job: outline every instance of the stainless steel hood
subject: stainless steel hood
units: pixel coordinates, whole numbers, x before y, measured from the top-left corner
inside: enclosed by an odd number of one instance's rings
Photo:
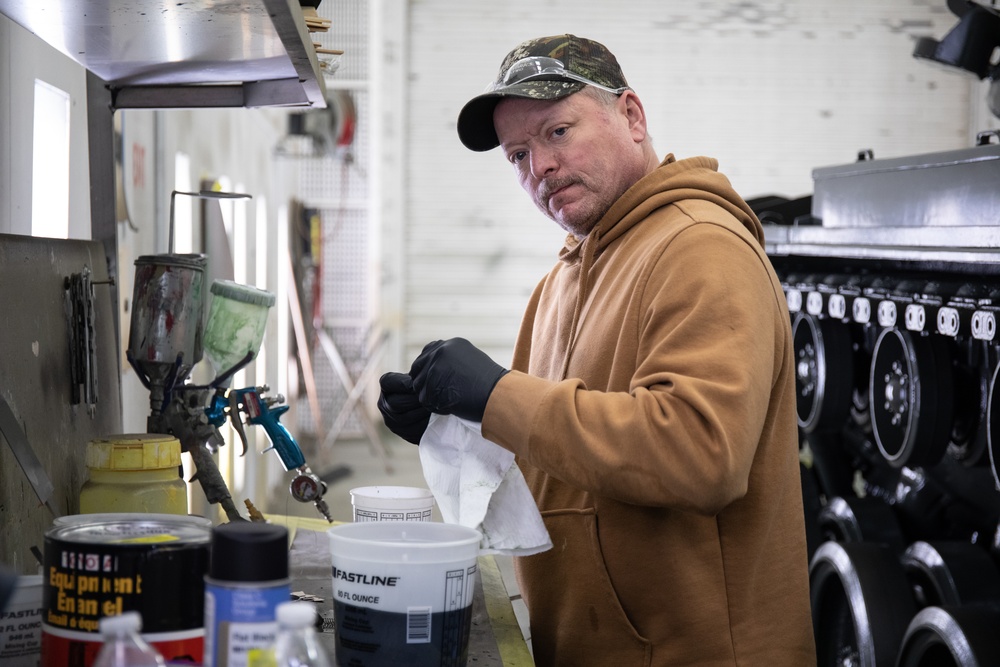
[[[105,82],[111,91],[113,108],[250,107],[294,105],[324,107],[325,86],[316,55],[298,0],[131,0],[122,3],[105,0],[0,0],[0,12],[78,63]]]

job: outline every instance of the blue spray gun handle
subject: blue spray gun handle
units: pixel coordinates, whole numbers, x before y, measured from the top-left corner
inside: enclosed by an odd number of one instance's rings
[[[205,412],[208,422],[217,428],[221,427],[225,424],[227,417],[227,411],[230,405],[224,391],[217,390],[211,399],[209,407],[205,408]]]
[[[286,471],[304,467],[305,459],[301,450],[287,429],[279,420],[280,416],[289,410],[289,406],[285,405],[272,409],[260,395],[256,387],[239,390],[231,391],[230,394],[236,393],[242,405],[243,410],[247,416],[247,423],[262,426],[269,438],[271,445],[266,451],[275,450],[279,457]]]
[[[323,497],[327,489],[326,484],[308,468],[301,450],[291,435],[279,419],[289,408],[286,404],[273,409],[271,405],[284,400],[280,395],[274,400],[266,400],[260,395],[268,390],[266,386],[229,391],[225,400],[218,391],[210,409],[206,411],[210,421],[225,413],[224,401],[228,402],[228,415],[240,436],[246,452],[246,439],[240,418],[241,411],[247,415],[246,424],[262,425],[272,445],[264,451],[276,451],[286,471],[294,470],[298,473],[290,484],[289,490],[293,498],[300,502],[312,502],[329,522],[333,522],[329,509]]]

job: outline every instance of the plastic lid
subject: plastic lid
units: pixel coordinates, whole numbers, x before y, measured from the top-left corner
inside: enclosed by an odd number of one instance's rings
[[[215,579],[230,581],[268,581],[288,579],[288,531],[284,526],[252,522],[232,522],[213,527],[209,572],[209,576]]]
[[[87,444],[85,462],[88,468],[99,470],[119,470],[126,471],[155,470],[169,468],[175,468],[181,464],[181,445],[175,437],[161,434],[123,434],[93,440]]]
[[[271,292],[247,285],[240,284],[232,281],[218,279],[213,281],[210,290],[213,295],[219,296],[244,303],[268,307],[272,307],[275,302],[275,296]]]
[[[211,522],[205,518],[173,514],[124,512],[120,513],[100,513],[66,516],[57,518],[45,533],[46,541],[53,540],[82,547],[91,547],[96,544],[144,544],[169,543],[173,547],[191,544],[207,545],[211,537]]]
[[[99,624],[100,633],[104,636],[118,636],[140,632],[142,627],[142,619],[139,611],[125,611],[121,615],[113,616],[107,616],[100,619]]]
[[[309,627],[315,625],[317,612],[314,604],[310,602],[298,601],[288,601],[280,603],[276,606],[276,618],[280,627],[292,629]]]

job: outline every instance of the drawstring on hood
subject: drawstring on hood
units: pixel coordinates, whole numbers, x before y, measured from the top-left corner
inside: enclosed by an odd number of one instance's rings
[[[580,269],[577,294],[574,306],[566,350],[562,365],[561,377],[565,380],[576,341],[580,319],[591,285],[591,271],[598,255],[657,209],[687,200],[703,200],[716,204],[740,221],[762,248],[764,243],[763,228],[753,211],[733,188],[727,177],[719,173],[717,160],[706,157],[696,157],[677,161],[673,154],[668,154],[657,168],[636,183],[619,198],[598,222],[591,232],[581,241],[570,235],[559,256],[560,261],[569,264],[580,261]]]

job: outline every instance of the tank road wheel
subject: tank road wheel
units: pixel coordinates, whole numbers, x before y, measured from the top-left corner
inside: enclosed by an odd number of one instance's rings
[[[858,543],[865,542],[887,544],[897,553],[903,550],[905,543],[902,531],[892,507],[881,500],[870,497],[859,498],[847,497],[833,497],[820,511],[818,519],[821,530],[825,538],[842,543]]]
[[[915,541],[907,547],[901,558],[901,563],[914,591],[914,597],[919,606],[955,606],[1000,600],[1000,574],[987,550],[969,542],[951,541],[933,542]]]
[[[800,313],[793,324],[793,336],[796,366],[796,407],[799,427],[806,433],[840,428],[849,416],[852,402],[853,381],[852,342],[849,329],[843,323]]]
[[[930,466],[940,461],[949,442],[953,419],[951,352],[945,340],[938,336],[922,336],[895,329],[885,329],[879,336],[873,353],[869,383],[870,406],[874,436],[881,454],[894,467]]]
[[[842,544],[831,541],[821,545],[812,559],[810,567],[810,595],[817,651],[817,667],[881,667],[893,665],[908,623],[916,611],[907,580],[893,550],[884,545],[871,543],[854,543]]]
[[[990,665],[1000,665],[1000,640],[997,636],[997,629],[1000,625],[1000,609],[988,606],[966,607],[927,607],[920,611],[912,620],[907,629],[895,664],[899,667],[986,667]]]
[[[1000,382],[998,378],[1000,374],[1000,364],[998,364],[991,381],[988,392],[988,399],[986,416],[987,444],[990,466],[994,480],[1000,489]]]

